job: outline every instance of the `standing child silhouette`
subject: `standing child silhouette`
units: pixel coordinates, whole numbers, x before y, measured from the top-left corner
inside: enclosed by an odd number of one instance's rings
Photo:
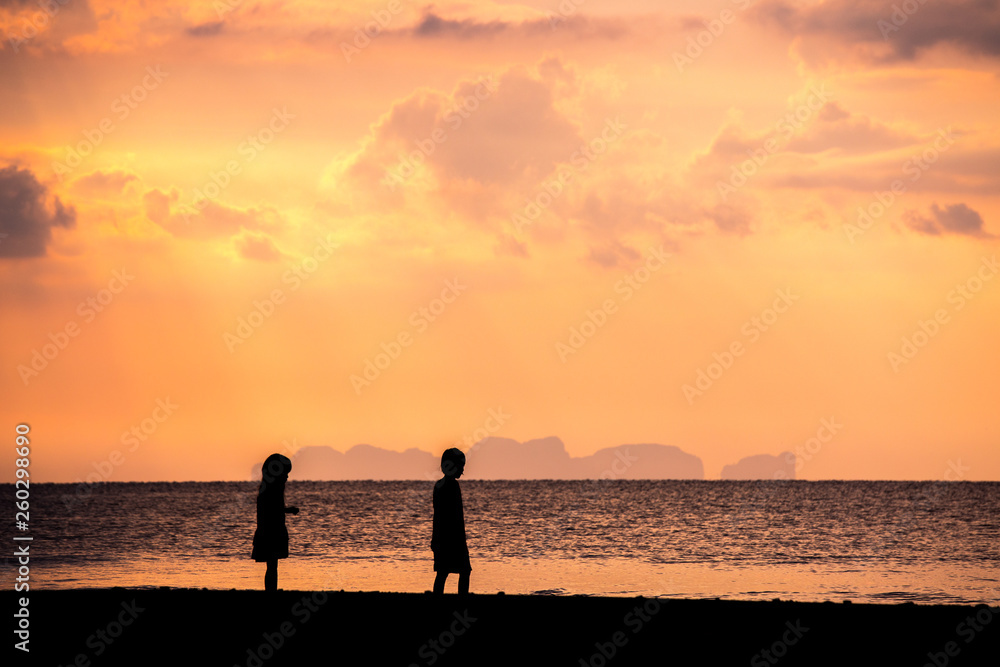
[[[298,514],[298,507],[285,507],[284,496],[285,485],[292,467],[291,461],[285,456],[275,453],[267,458],[262,467],[262,477],[257,498],[257,528],[254,535],[252,557],[255,561],[268,563],[265,575],[265,590],[277,591],[277,569],[278,559],[287,558],[289,538],[285,522],[285,513]]]
[[[441,469],[444,476],[435,483],[433,494],[433,523],[431,547],[434,554],[434,569],[437,573],[434,584],[434,594],[442,594],[449,573],[459,573],[458,590],[459,594],[464,595],[468,593],[471,568],[465,532],[464,515],[461,491],[457,478],[463,474],[466,461],[464,453],[455,447],[444,451],[441,460]]]

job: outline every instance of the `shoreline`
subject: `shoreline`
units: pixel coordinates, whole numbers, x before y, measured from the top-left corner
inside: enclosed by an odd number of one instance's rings
[[[250,667],[327,664],[418,665],[566,665],[600,667],[630,664],[683,664],[934,665],[993,664],[1000,652],[1000,606],[716,600],[661,598],[482,594],[435,596],[425,593],[171,589],[104,588],[2,593],[5,608],[17,610],[19,597],[29,597],[30,655],[14,649],[15,664],[75,665],[166,664],[183,659],[191,664]]]

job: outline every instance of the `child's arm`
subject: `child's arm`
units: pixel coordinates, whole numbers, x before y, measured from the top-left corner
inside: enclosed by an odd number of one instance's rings
[[[299,513],[299,508],[297,507],[291,506],[287,506],[284,508],[284,512],[288,514],[292,514],[294,515]]]

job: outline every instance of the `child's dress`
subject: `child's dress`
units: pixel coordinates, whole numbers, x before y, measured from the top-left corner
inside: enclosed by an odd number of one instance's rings
[[[263,562],[287,558],[289,540],[288,533],[285,523],[285,510],[283,493],[265,490],[257,496],[257,527],[253,540],[252,558],[256,561]]]
[[[472,571],[466,539],[462,498],[459,482],[454,478],[447,476],[435,483],[433,494],[433,516],[432,549],[434,553],[434,572],[463,573]]]

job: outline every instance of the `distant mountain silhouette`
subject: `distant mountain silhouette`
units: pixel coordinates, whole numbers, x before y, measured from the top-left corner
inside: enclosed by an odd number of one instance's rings
[[[793,452],[783,452],[776,456],[764,454],[742,458],[738,463],[724,466],[720,475],[721,479],[738,480],[777,479],[795,479],[795,466],[796,460]]]
[[[557,437],[542,438],[521,443],[511,439],[491,437],[479,442],[470,449],[465,477],[473,479],[704,479],[704,470],[701,458],[684,452],[677,447],[654,444],[624,445],[602,449],[587,457],[570,457],[563,442]]]
[[[656,444],[633,444],[601,449],[590,456],[574,459],[581,472],[579,476],[583,478],[604,478],[610,476],[615,479],[704,479],[704,468],[701,458],[685,452],[678,447]]]
[[[312,446],[300,448],[292,458],[293,468],[289,479],[308,480],[426,480],[440,478],[440,457],[412,447],[400,453],[366,444],[359,444],[342,453],[328,446]]]
[[[656,444],[635,444],[606,448],[584,457],[571,457],[558,437],[541,438],[522,443],[512,439],[491,437],[482,440],[466,450],[468,462],[463,479],[704,479],[704,469],[701,459],[676,447]],[[414,448],[398,452],[367,445],[357,445],[343,453],[326,446],[301,447],[292,457],[293,467],[290,480],[430,480],[440,478],[440,456]]]

